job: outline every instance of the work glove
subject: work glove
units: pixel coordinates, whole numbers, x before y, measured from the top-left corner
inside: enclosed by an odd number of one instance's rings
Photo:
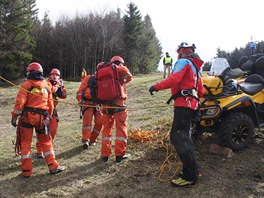
[[[151,86],[149,89],[150,94],[151,94],[152,96],[154,91],[158,92],[158,90],[156,90],[154,86]]]
[[[15,127],[17,127],[17,117],[12,117],[11,122],[11,124]]]

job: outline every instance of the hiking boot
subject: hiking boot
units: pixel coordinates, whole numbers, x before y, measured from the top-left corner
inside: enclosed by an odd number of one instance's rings
[[[101,158],[103,162],[108,162],[109,157],[103,157]]]
[[[43,153],[36,153],[36,158],[41,159],[45,158],[44,157]]]
[[[96,144],[96,142],[91,142],[90,141],[89,146],[95,146]]]
[[[119,163],[124,160],[127,159],[131,156],[129,153],[127,153],[123,156],[116,156],[116,162]]]
[[[83,149],[88,149],[89,147],[89,142],[87,141],[83,143]]]
[[[25,178],[30,178],[32,176],[30,175],[25,175],[21,174],[22,177]]]
[[[195,185],[195,182],[186,180],[180,177],[179,178],[171,180],[171,185],[174,187],[187,187],[193,185]]]
[[[203,176],[201,171],[199,169],[197,172],[197,176],[200,177],[202,177]],[[179,173],[179,177],[183,176],[183,172],[182,171]]]
[[[59,173],[66,169],[66,167],[64,166],[58,166],[57,168],[49,171],[51,175],[52,173],[52,175],[55,174]]]

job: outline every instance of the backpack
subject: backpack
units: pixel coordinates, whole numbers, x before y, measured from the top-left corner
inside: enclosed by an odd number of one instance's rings
[[[91,91],[91,95],[93,99],[99,103],[110,103],[114,100],[122,96],[122,85],[120,77],[118,70],[118,66],[117,66],[113,64],[107,64],[96,72],[96,75],[91,76],[88,82],[88,86],[90,87]]]

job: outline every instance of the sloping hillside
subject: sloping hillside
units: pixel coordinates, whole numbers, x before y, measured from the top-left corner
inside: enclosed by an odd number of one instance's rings
[[[55,141],[54,148],[60,164],[67,166],[67,170],[55,176],[48,175],[48,170],[44,160],[33,158],[34,172],[32,177],[28,179],[21,177],[19,168],[20,160],[14,156],[14,147],[12,143],[15,138],[15,130],[10,123],[12,109],[14,104],[17,91],[16,87],[0,88],[0,100],[1,104],[0,121],[0,193],[0,198],[9,197],[107,197],[207,197],[264,197],[264,137],[262,132],[257,131],[253,145],[249,148],[238,153],[231,158],[224,159],[209,152],[209,146],[214,140],[213,136],[205,138],[195,142],[197,157],[201,165],[203,175],[199,180],[199,184],[191,188],[181,189],[171,187],[169,182],[161,182],[159,178],[161,166],[167,156],[165,146],[170,144],[166,135],[170,129],[173,112],[173,106],[165,104],[170,94],[169,90],[157,92],[152,97],[148,92],[148,88],[157,81],[162,80],[162,74],[158,73],[144,76],[137,76],[128,86],[129,98],[127,102],[129,113],[129,127],[130,131],[140,130],[153,132],[153,141],[139,142],[129,138],[128,150],[132,155],[131,159],[120,164],[116,164],[112,155],[108,163],[103,163],[100,159],[100,143],[84,151],[81,146],[81,121],[79,117],[79,109],[76,105],[75,94],[80,83],[72,82],[64,82],[68,92],[68,98],[58,105],[60,119],[58,135]],[[175,171],[175,166],[169,172],[162,175],[162,179],[168,179]],[[36,152],[35,139],[32,145],[32,153]],[[169,160],[175,165],[175,158]]]

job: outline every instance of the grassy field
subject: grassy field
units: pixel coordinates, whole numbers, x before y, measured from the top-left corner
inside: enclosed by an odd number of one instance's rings
[[[44,160],[33,158],[34,169],[32,178],[28,179],[21,177],[19,168],[20,162],[19,158],[14,156],[14,146],[11,142],[15,140],[15,128],[10,125],[11,114],[17,91],[17,87],[0,88],[0,100],[1,104],[0,121],[0,197],[118,197],[217,197],[264,197],[264,162],[263,153],[264,145],[262,132],[257,134],[252,147],[238,153],[233,157],[227,160],[213,154],[209,152],[209,147],[213,139],[208,138],[195,142],[198,161],[200,162],[204,176],[199,181],[197,186],[187,189],[179,189],[170,187],[169,183],[159,181],[160,168],[166,157],[166,149],[160,144],[162,139],[165,144],[169,143],[166,137],[170,129],[173,113],[173,106],[165,104],[170,95],[170,90],[155,92],[153,97],[148,92],[149,87],[162,79],[162,73],[155,73],[150,75],[136,76],[128,86],[129,97],[127,103],[129,114],[128,124],[130,132],[140,130],[151,131],[155,137],[153,141],[139,142],[130,138],[128,144],[128,150],[132,155],[131,159],[120,164],[116,164],[112,155],[108,164],[100,161],[100,143],[84,151],[81,146],[81,121],[79,117],[79,109],[75,98],[80,82],[64,82],[68,92],[68,97],[58,105],[58,109],[60,118],[58,135],[55,140],[54,147],[59,164],[67,166],[65,171],[55,176],[50,176]],[[172,168],[163,178],[168,178],[176,171]],[[32,153],[36,153],[35,138],[32,144]]]

